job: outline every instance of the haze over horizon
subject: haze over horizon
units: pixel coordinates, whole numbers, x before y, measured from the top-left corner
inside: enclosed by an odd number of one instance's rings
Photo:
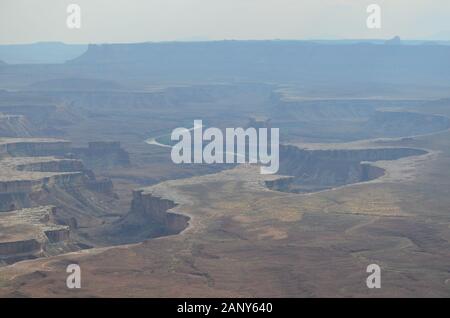
[[[113,2],[104,0],[45,0],[37,2],[28,0],[3,0],[0,4],[0,44],[11,44],[45,42],[83,43],[122,43],[176,41],[233,40],[264,40],[271,39],[292,40],[387,39],[398,35],[405,40],[450,40],[450,2],[445,0],[399,0],[395,1],[379,0],[325,0],[320,2],[307,0],[301,2],[294,0],[233,0],[225,1],[209,0],[152,0],[148,1],[134,0],[118,0]],[[378,3],[382,9],[382,29],[367,29],[366,24],[367,14],[366,9],[370,3]],[[66,25],[67,14],[66,9],[72,2],[81,6],[82,29],[68,29]]]
[[[297,312],[296,298],[450,298],[450,7],[450,0],[0,0],[0,298],[160,298],[144,302],[168,313],[193,313],[204,317],[221,313],[273,313],[286,307],[285,297]]]

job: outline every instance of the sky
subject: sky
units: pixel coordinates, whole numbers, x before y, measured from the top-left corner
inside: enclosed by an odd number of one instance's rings
[[[0,0],[0,44],[10,44],[57,41],[69,43],[122,43],[156,41],[186,41],[236,39],[237,40],[260,39],[387,39],[397,35],[404,39],[431,40],[450,40],[450,0]],[[381,8],[381,29],[368,29],[366,25],[367,13],[367,6],[373,3],[379,4]],[[74,3],[81,7],[81,29],[69,29],[66,24],[68,15],[67,6]]]

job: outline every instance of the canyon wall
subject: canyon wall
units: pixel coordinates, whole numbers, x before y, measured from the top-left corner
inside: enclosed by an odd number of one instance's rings
[[[38,140],[33,140],[31,139],[22,141],[20,139],[16,141],[12,140],[6,144],[6,151],[9,155],[14,156],[52,156],[50,155],[58,156],[62,156],[70,151],[71,143],[67,141],[49,141],[41,142]]]
[[[309,192],[316,191],[342,185],[372,180],[381,176],[384,174],[384,170],[364,162],[373,162],[383,160],[396,160],[405,157],[422,155],[428,153],[422,149],[404,148],[384,148],[362,149],[342,149],[320,150],[310,150],[300,149],[294,146],[280,146],[280,168],[278,174],[292,177],[284,178],[278,180],[266,182],[266,186],[274,190],[289,192]]]
[[[33,208],[21,209],[6,213],[0,213],[0,227],[1,231],[0,240],[0,265],[6,265],[20,260],[44,256],[53,254],[52,249],[56,248],[59,252],[76,250],[78,248],[70,242],[70,230],[68,226],[60,225],[56,224],[54,216],[57,208],[50,206],[42,206]]]
[[[61,159],[57,160],[28,163],[20,164],[16,166],[16,169],[22,171],[31,171],[52,172],[70,172],[83,171],[84,167],[83,162],[79,160],[67,159]]]
[[[58,187],[58,194],[65,189],[70,192],[79,195],[77,189],[84,189],[107,195],[114,196],[112,182],[107,178],[97,179],[92,171],[86,169],[83,162],[78,159],[69,159],[72,150],[70,142],[52,139],[26,138],[5,138],[0,140],[0,167],[1,171],[0,178],[0,211],[10,211],[20,208],[31,207],[43,201],[43,197],[48,196]],[[102,148],[112,151],[123,151],[118,143],[93,143],[89,149],[100,152]]]
[[[42,251],[42,244],[35,239],[27,239],[29,240],[24,240],[8,242],[0,242],[0,259],[5,258],[16,257],[22,254],[27,254],[32,255]]]
[[[27,137],[33,134],[33,130],[29,123],[23,115],[4,115],[0,113],[0,136],[11,137]]]
[[[115,233],[115,241],[110,243],[124,242],[131,243],[161,236],[177,234],[184,230],[189,224],[190,217],[183,215],[167,211],[177,206],[176,203],[171,200],[166,199],[143,190],[135,190],[133,193],[133,199],[131,203],[131,208],[128,214],[115,223],[114,228],[110,229],[111,233]]]
[[[72,152],[75,157],[81,159],[86,166],[91,169],[102,169],[109,168],[117,166],[128,166],[130,163],[129,154],[125,150],[121,148],[120,142],[107,142],[99,141],[97,142],[89,142],[87,148],[73,148]]]

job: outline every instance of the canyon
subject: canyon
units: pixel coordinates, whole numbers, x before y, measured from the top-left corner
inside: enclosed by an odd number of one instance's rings
[[[324,44],[312,43],[227,41],[215,43],[182,43],[91,45],[81,56],[62,64],[0,65],[0,296],[9,297],[151,297],[398,297],[448,296],[450,173],[447,168],[450,162],[450,104],[447,87],[440,85],[449,78],[447,48],[437,45],[397,46],[374,44]],[[171,144],[166,142],[175,127],[190,127],[200,117],[208,127],[280,128],[280,164],[278,174],[262,175],[256,164],[174,164],[171,159]],[[379,263],[383,271],[383,289],[370,291],[365,285],[367,264]],[[65,289],[66,266],[79,263],[83,274],[83,288],[76,290]],[[365,54],[376,57],[377,73],[367,66]],[[407,54],[408,60],[391,53]],[[327,58],[329,68],[320,65]],[[425,66],[419,63],[427,56]]]
[[[297,193],[302,192],[312,192],[349,184],[369,181],[385,175],[383,169],[369,163],[378,161],[395,160],[406,157],[423,155],[427,153],[425,150],[409,148],[376,148],[354,149],[308,150],[300,149],[294,146],[283,146],[280,155],[281,160],[279,173],[283,175],[288,175],[292,177],[269,182],[266,184],[270,189]]]

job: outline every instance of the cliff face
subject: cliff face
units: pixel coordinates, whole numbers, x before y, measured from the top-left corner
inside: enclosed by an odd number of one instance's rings
[[[40,141],[39,139],[35,140],[30,139],[26,140],[16,139],[18,140],[11,140],[7,142],[5,150],[9,155],[14,156],[49,156],[53,155],[57,156],[61,156],[69,152],[70,152],[70,142],[64,141]]]
[[[133,193],[133,198],[130,211],[127,215],[118,221],[112,229],[110,229],[111,233],[115,233],[115,240],[110,243],[123,243],[138,242],[143,240],[160,236],[177,234],[184,230],[188,225],[189,217],[183,215],[167,212],[177,205],[171,200],[165,199],[142,190],[135,190]]]
[[[110,179],[104,178],[99,179],[95,178],[96,179],[87,179],[85,183],[87,188],[91,190],[96,192],[114,195],[113,190],[113,183]]]
[[[365,139],[405,137],[440,132],[450,128],[450,121],[448,117],[436,114],[431,114],[423,112],[401,111],[397,110],[411,106],[405,101],[355,100],[312,100],[296,98],[294,93],[286,90],[273,93],[270,97],[270,117],[273,123],[273,127],[279,127],[284,140],[296,141],[297,136],[308,142],[326,142],[330,143],[346,141],[353,141]]]
[[[61,159],[56,160],[38,162],[35,162],[20,164],[16,166],[16,169],[22,171],[30,171],[53,172],[73,172],[82,171],[85,169],[83,164],[81,160]]]
[[[326,160],[359,162],[364,161],[397,160],[404,157],[421,155],[426,154],[426,151],[418,149],[408,148],[382,148],[360,149],[312,150],[308,150],[300,149],[294,146],[280,146],[280,160],[286,159],[285,163],[289,163],[295,161],[302,161],[306,159],[311,159]]]
[[[50,104],[41,104],[38,97],[33,97],[28,101],[24,101],[23,94],[21,99],[17,99],[19,95],[15,96],[13,92],[5,92],[2,97],[9,102],[4,104],[0,103],[0,112],[6,115],[21,116],[31,123],[35,129],[43,125],[47,121],[52,118],[53,114],[57,113],[57,106]]]
[[[30,138],[26,139],[5,138],[0,140],[0,149],[2,154],[0,158],[0,212],[13,212],[20,209],[29,208],[52,204],[59,207],[58,212],[55,217],[58,223],[70,225],[78,236],[78,227],[89,227],[102,222],[101,217],[110,213],[114,202],[118,197],[113,191],[113,185],[111,180],[105,178],[97,179],[93,172],[85,168],[81,160],[65,158],[71,148],[68,142],[59,140]],[[62,240],[67,237],[67,233],[60,231],[47,230],[48,238],[53,242]],[[90,243],[83,240],[84,245]]]
[[[30,138],[0,138],[0,265],[9,264],[24,259],[54,255],[91,246],[97,243],[86,232],[104,223],[104,219],[118,211],[113,208],[118,196],[114,193],[111,180],[104,178],[98,179],[92,171],[85,168],[82,160],[69,158],[71,149],[70,143],[62,140]],[[106,145],[94,145],[90,146],[96,151],[116,151],[121,148],[118,144]],[[58,209],[47,209],[42,206],[56,205]]]
[[[127,166],[130,164],[129,155],[121,146],[119,142],[89,142],[88,148],[73,148],[72,151],[75,157],[81,159],[85,164],[85,165],[91,169],[100,169],[109,168],[117,166]]]
[[[26,120],[25,116],[19,115],[4,115],[0,113],[0,136],[13,137],[26,137],[31,135],[33,130],[30,126],[29,122]]]
[[[77,159],[70,159],[64,158],[71,149],[69,142],[49,139],[18,139],[12,138],[0,140],[0,162],[0,196],[2,200],[0,204],[0,211],[7,211],[21,207],[30,207],[33,203],[33,198],[42,196],[45,192],[50,193],[51,189],[56,187],[63,189],[85,188],[99,193],[112,194],[112,182],[107,179],[97,180],[93,172],[85,168],[83,162]]]
[[[161,228],[158,230],[162,233],[171,234],[176,234],[187,228],[189,217],[173,213],[168,213],[168,211],[177,205],[171,200],[165,199],[142,190],[133,191],[133,198],[130,212],[125,219],[132,222],[137,221],[141,221],[148,222]]]
[[[1,231],[0,240],[0,265],[5,264],[9,264],[24,259],[33,258],[52,254],[51,250],[57,246],[58,252],[67,251],[71,251],[78,248],[70,242],[70,230],[68,226],[58,225],[54,222],[54,215],[57,208],[50,206],[43,206],[34,208],[22,209],[7,213],[0,213],[0,227]]]
[[[333,150],[306,150],[291,146],[282,146],[280,149],[280,165],[279,174],[293,177],[267,182],[266,185],[271,189],[289,192],[308,192],[320,190],[342,185],[372,180],[381,176],[385,173],[382,169],[363,162],[365,161],[396,160],[404,157],[422,155],[427,152],[419,149],[405,148],[388,148]]]
[[[53,188],[57,187],[62,188],[66,188],[81,187],[87,183],[88,179],[83,172],[75,172],[71,173],[67,173],[55,174],[48,176],[43,175],[40,179],[38,176],[33,176],[29,179],[19,180],[13,180],[0,181],[0,196],[3,200],[0,204],[0,211],[10,211],[19,208],[29,207],[33,205],[34,198],[48,192]]]
[[[12,211],[20,208],[27,207],[31,206],[30,198],[29,197],[28,192],[2,192],[0,189],[0,212],[8,211]]]
[[[450,123],[449,118],[443,116],[410,112],[378,111],[364,123],[363,128],[371,131],[372,135],[379,137],[395,137],[426,134],[445,130],[450,127]]]
[[[16,259],[20,256],[25,256],[27,255],[32,256],[37,254],[42,251],[42,244],[35,239],[27,239],[29,240],[24,240],[8,242],[0,242],[0,259],[16,258]]]
[[[4,157],[9,155],[7,151],[7,145],[5,144],[1,144],[0,142],[0,158]]]
[[[70,236],[70,231],[68,227],[63,227],[65,228],[57,229],[53,229],[47,230],[44,232],[49,241],[49,242],[54,243],[63,242],[69,240]]]
[[[156,197],[151,194],[143,194],[142,190],[133,191],[133,198],[131,208],[131,213],[133,213],[137,216],[141,216],[152,220],[156,223],[165,224],[166,220],[167,212],[166,211],[176,206],[174,202],[169,200]]]

